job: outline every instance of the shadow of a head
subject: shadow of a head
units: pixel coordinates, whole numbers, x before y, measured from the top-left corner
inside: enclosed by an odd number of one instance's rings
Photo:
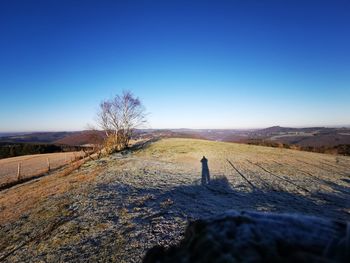
[[[228,193],[232,193],[234,192],[230,184],[225,176],[216,176],[215,178],[211,179],[210,183],[207,186],[209,189],[219,191]]]

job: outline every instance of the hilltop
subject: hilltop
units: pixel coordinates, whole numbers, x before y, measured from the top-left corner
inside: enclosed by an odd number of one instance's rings
[[[53,262],[77,262],[96,261],[139,262],[147,250],[157,244],[168,246],[179,241],[189,220],[213,216],[232,209],[240,210],[286,212],[320,216],[334,219],[349,220],[349,208],[350,182],[349,178],[350,158],[346,157],[240,144],[188,139],[165,139],[144,145],[142,149],[117,153],[99,160],[87,162],[78,169],[69,174],[59,171],[45,177],[0,192],[0,260],[6,262],[48,261]],[[201,185],[201,159],[203,155],[207,157],[211,180],[210,185]]]

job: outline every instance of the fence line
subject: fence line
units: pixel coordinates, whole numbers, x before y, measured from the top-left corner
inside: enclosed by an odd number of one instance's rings
[[[10,184],[14,182],[18,182],[28,178],[47,173],[53,170],[58,169],[68,164],[84,158],[89,154],[82,151],[80,152],[54,153],[50,154],[39,155],[28,158],[20,159],[15,162],[9,160],[9,162],[3,161],[0,165],[1,166],[0,173],[0,187],[3,185]]]
[[[19,182],[21,175],[21,162],[18,163],[17,175],[17,179]]]

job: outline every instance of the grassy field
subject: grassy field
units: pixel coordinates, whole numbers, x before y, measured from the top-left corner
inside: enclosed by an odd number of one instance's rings
[[[47,160],[49,160],[51,170],[52,169],[55,169],[74,160],[75,158],[83,156],[83,152],[66,152],[64,153],[53,153],[43,154],[29,155],[10,158],[2,159],[0,161],[0,186],[17,180],[18,164],[22,165],[21,166],[21,171],[20,176],[22,179],[31,177],[48,171],[48,166]]]
[[[69,173],[56,172],[50,175],[0,192],[0,261],[9,262],[97,262],[140,262],[147,249],[156,245],[169,245],[178,242],[188,221],[220,214],[228,210],[273,211],[283,213],[299,213],[341,220],[350,220],[350,158],[321,154],[265,147],[187,139],[165,139],[146,145],[143,149],[123,154],[117,153],[99,160],[86,162],[80,168]],[[211,180],[210,185],[201,185],[201,157],[207,156]]]
[[[236,171],[239,171],[254,185],[258,188],[266,188],[268,184],[270,188],[284,187],[294,191],[301,192],[297,185],[306,188],[310,191],[317,190],[326,189],[330,190],[330,184],[334,183],[340,186],[347,186],[350,173],[350,157],[314,153],[283,149],[241,144],[185,139],[169,139],[160,141],[152,145],[142,152],[142,156],[150,158],[174,162],[191,167],[199,174],[201,169],[199,161],[204,154],[209,161],[209,169],[214,176],[226,176],[229,180],[232,186],[240,185],[248,182]],[[287,183],[292,180],[295,184]]]

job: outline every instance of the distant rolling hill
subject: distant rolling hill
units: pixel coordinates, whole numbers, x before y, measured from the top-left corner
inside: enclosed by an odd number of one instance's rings
[[[250,139],[260,139],[269,140],[282,143],[294,145],[316,147],[326,146],[329,147],[339,145],[346,145],[350,144],[350,128],[335,128],[321,127],[299,128],[291,128],[275,126],[269,128],[255,131],[251,133],[248,137]]]
[[[234,129],[148,129],[136,130],[135,138],[148,138],[152,137],[171,138],[175,137],[182,138],[191,138],[211,140],[216,141],[249,143],[253,140],[258,141],[269,141],[277,143],[281,143],[291,145],[296,145],[304,147],[331,147],[339,145],[350,145],[350,128],[306,127],[308,128],[295,128],[275,126],[262,129],[248,129],[244,130]],[[48,143],[75,146],[89,144],[93,144],[97,142],[101,142],[105,136],[103,131],[77,131],[73,132],[42,132],[15,134],[0,134],[0,142],[23,143]]]
[[[64,137],[54,141],[53,143],[57,144],[74,146],[81,145],[92,144],[99,143],[103,141],[105,137],[105,133],[102,131],[82,131],[80,132],[73,133],[65,136]]]
[[[56,144],[63,145],[76,146],[93,143],[100,141],[104,138],[104,132],[100,131],[75,131],[73,132],[44,132],[22,133],[18,133],[14,134],[9,133],[2,136],[0,136],[0,142],[15,143],[31,143],[38,144],[43,143]]]
[[[253,132],[252,134],[257,134],[264,135],[268,136],[274,134],[288,133],[305,132],[313,132],[321,130],[333,129],[332,128],[318,127],[297,128],[284,127],[278,126],[273,126],[264,129],[260,129]]]
[[[7,137],[11,136],[20,135],[28,134],[30,132],[23,133],[25,132],[0,132],[0,139],[3,137]]]
[[[67,136],[77,132],[34,132],[32,133],[19,133],[2,136],[0,138],[0,142],[24,143],[52,143]]]
[[[275,126],[263,129],[241,130],[236,129],[236,130],[231,129],[219,130],[212,129],[202,130],[192,130],[182,131],[189,137],[195,138],[197,136],[209,140],[229,142],[249,143],[252,140],[265,140],[280,143],[303,146],[318,147],[324,146],[327,147],[332,147],[338,145],[350,145],[350,128],[306,127],[308,128],[295,128]],[[172,130],[174,134],[174,138],[177,134],[177,130]]]

